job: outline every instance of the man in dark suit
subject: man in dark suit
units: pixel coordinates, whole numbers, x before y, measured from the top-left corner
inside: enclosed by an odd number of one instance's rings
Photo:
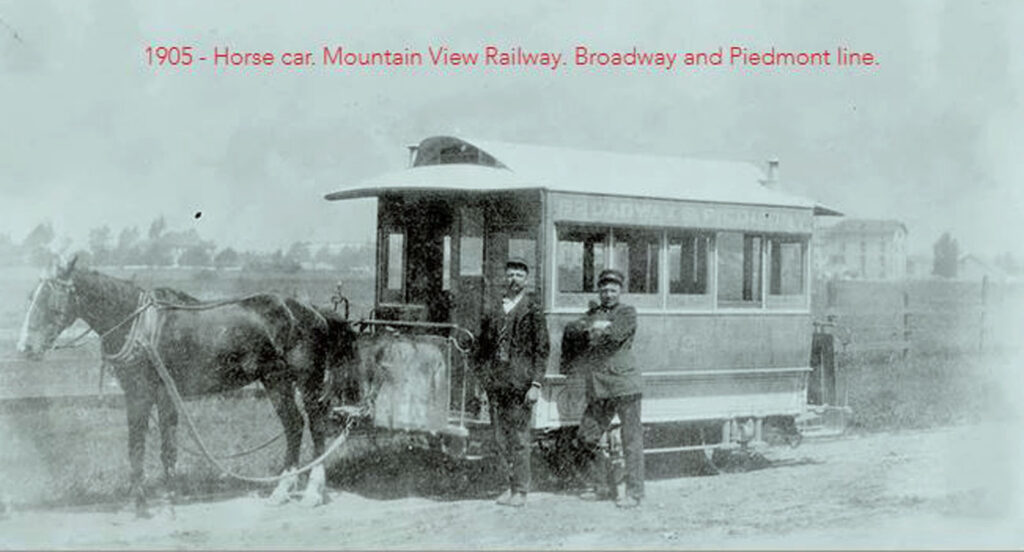
[[[633,307],[619,302],[624,280],[622,273],[611,268],[600,272],[598,281],[600,304],[592,306],[582,318],[567,326],[565,340],[578,350],[572,363],[573,371],[581,374],[586,384],[587,405],[578,429],[578,440],[592,480],[599,479],[598,445],[603,433],[609,429],[613,417],[618,414],[621,424],[622,443],[625,459],[625,494],[616,498],[617,507],[632,508],[639,506],[644,496],[644,476],[643,431],[641,423],[642,380],[634,360],[631,349],[636,328],[636,312]]]
[[[501,462],[508,476],[509,490],[498,499],[498,504],[517,507],[524,506],[531,481],[530,463],[532,407],[539,398],[549,350],[549,338],[546,323],[541,306],[533,294],[525,290],[529,268],[524,258],[510,258],[506,265],[506,291],[500,302],[488,306],[482,321],[478,354],[478,364],[490,406],[491,423]]]

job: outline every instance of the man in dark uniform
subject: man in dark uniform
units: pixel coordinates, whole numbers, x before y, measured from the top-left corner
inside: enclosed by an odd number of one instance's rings
[[[542,309],[534,295],[525,289],[529,271],[527,263],[523,258],[511,258],[506,264],[506,291],[500,302],[490,305],[483,317],[480,336],[478,364],[490,406],[491,423],[501,462],[508,478],[509,490],[496,500],[498,504],[519,507],[524,506],[531,481],[530,461],[531,429],[533,405],[539,398],[549,350],[549,337]]]
[[[587,405],[578,429],[579,444],[591,478],[595,480],[599,478],[598,445],[603,433],[607,431],[615,414],[619,416],[625,461],[625,495],[616,497],[616,505],[623,508],[639,507],[644,495],[644,474],[643,431],[641,423],[641,405],[642,383],[631,350],[636,327],[636,312],[633,307],[619,303],[624,277],[618,270],[608,269],[600,273],[598,281],[600,304],[592,306],[583,317],[567,326],[565,339],[579,349],[572,366],[583,375],[586,386]]]

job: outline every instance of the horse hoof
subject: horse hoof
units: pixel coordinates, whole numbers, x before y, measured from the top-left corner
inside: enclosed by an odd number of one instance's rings
[[[326,482],[325,471],[323,465],[319,464],[311,470],[301,503],[302,506],[311,508],[325,504]]]
[[[287,490],[282,492],[279,486],[267,499],[267,504],[274,506],[278,506],[282,505],[286,503],[290,500],[289,492]]]
[[[276,487],[268,499],[268,504],[276,506],[283,505],[289,501],[292,490],[297,486],[298,480],[298,476],[293,468],[284,472]]]
[[[306,493],[303,497],[300,503],[302,507],[309,508],[314,508],[326,504],[327,500],[323,493]]]

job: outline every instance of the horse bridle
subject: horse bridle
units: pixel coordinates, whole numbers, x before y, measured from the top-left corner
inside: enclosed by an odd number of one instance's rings
[[[62,319],[59,324],[60,328],[53,337],[54,342],[62,331],[72,324],[77,317],[78,302],[73,281],[54,277],[52,278],[43,278],[38,289],[33,297],[33,302],[37,301],[39,292],[43,286],[47,286],[60,289],[60,300],[50,299],[44,308],[50,312],[59,311]],[[47,348],[62,349],[74,347],[92,330],[88,327],[86,330],[66,344],[55,346],[52,342]],[[55,305],[56,301],[60,301],[60,305]]]
[[[64,327],[74,321],[75,311],[77,308],[77,299],[74,293],[75,289],[74,283],[71,279],[65,280],[58,278],[43,278],[42,285],[54,288],[60,291],[58,295],[60,303],[58,305],[52,296],[45,308],[51,312],[56,311],[60,312],[61,318],[70,319],[70,321],[64,320]]]

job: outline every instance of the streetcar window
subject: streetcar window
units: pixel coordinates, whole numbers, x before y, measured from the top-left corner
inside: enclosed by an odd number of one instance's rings
[[[482,276],[484,263],[483,216],[482,210],[477,207],[460,207],[459,216],[461,228],[459,246],[459,276]]]
[[[583,227],[558,226],[557,231],[557,269],[558,291],[563,292],[592,292],[596,290],[596,279],[600,272],[607,266],[606,253],[608,238],[608,230]]]
[[[708,253],[710,242],[710,236],[693,233],[684,233],[680,234],[670,234],[668,240],[669,294],[702,295],[708,293]]]
[[[471,164],[476,163],[479,159],[479,150],[466,144],[457,144],[441,149],[439,156],[440,164]]]
[[[483,272],[483,238],[476,236],[462,236],[460,239],[459,264],[460,270],[459,272],[460,276],[482,276]]]
[[[442,277],[442,290],[451,290],[451,260],[452,256],[451,245],[451,237],[447,235],[443,237]]]
[[[626,278],[623,288],[624,293],[654,294],[658,292],[660,233],[648,231],[614,229],[612,233],[613,241],[612,254],[614,267],[618,268]]]
[[[761,302],[762,287],[762,268],[761,264],[763,241],[762,236],[737,232],[720,232],[717,239],[718,261],[718,301],[721,306],[759,306]]]
[[[403,264],[404,248],[404,234],[400,233],[389,233],[388,238],[387,261],[387,276],[386,281],[388,290],[402,290],[404,279],[404,268]]]
[[[805,287],[805,245],[803,241],[797,238],[769,238],[769,295],[799,295],[804,293]]]

